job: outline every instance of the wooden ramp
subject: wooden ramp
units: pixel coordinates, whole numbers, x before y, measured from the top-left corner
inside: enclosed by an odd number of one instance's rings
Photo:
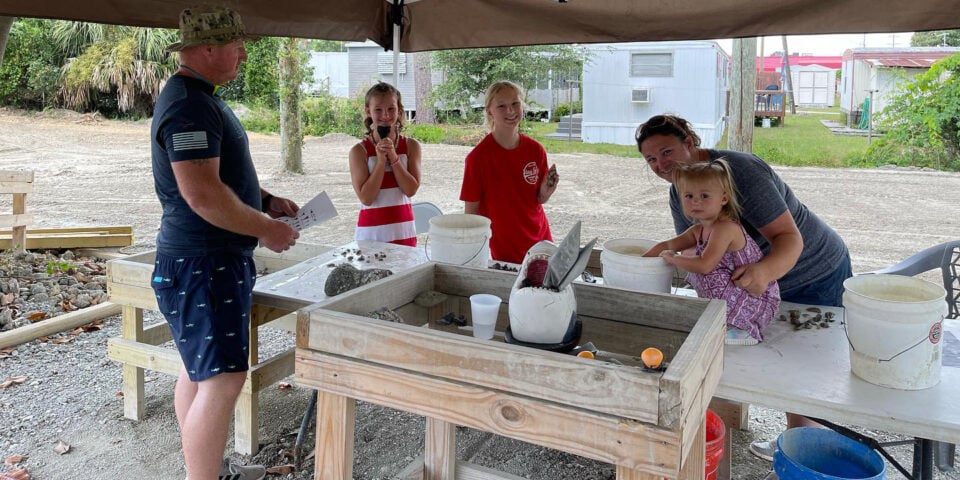
[[[26,234],[25,246],[27,250],[46,249],[119,247],[132,246],[134,241],[132,226],[96,226],[91,227],[54,228],[44,229],[27,229]],[[12,237],[12,230],[0,231],[0,249],[11,249]]]

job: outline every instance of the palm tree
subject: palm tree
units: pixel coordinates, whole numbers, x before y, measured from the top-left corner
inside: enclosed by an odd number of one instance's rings
[[[84,109],[92,107],[100,93],[114,94],[118,110],[138,114],[148,114],[164,82],[176,69],[175,59],[163,49],[177,38],[174,30],[96,24],[68,21],[61,21],[56,24],[53,31],[54,37],[70,58],[62,68],[62,81],[60,93],[66,104],[72,108]]]

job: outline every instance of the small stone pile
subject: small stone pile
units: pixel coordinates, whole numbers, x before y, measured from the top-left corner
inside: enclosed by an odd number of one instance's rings
[[[71,251],[51,251],[5,252],[0,253],[0,331],[8,330],[68,312],[94,305],[106,300],[106,261],[91,257],[78,257]]]

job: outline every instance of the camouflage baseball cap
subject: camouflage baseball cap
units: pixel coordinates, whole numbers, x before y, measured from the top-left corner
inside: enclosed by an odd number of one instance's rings
[[[225,6],[202,5],[185,9],[181,12],[179,22],[179,41],[168,46],[166,50],[170,52],[179,51],[191,46],[200,45],[223,45],[238,39],[248,39],[252,38],[246,34],[245,28],[238,13]]]

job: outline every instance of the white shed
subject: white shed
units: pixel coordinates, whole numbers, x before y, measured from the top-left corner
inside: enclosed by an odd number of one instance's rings
[[[713,147],[720,141],[725,126],[731,62],[728,54],[714,41],[679,41],[675,42],[650,42],[590,45],[583,75],[583,111],[582,138],[585,143],[610,143],[627,145],[635,142],[635,131],[639,124],[656,114],[673,113],[689,120],[706,147]]]
[[[837,70],[819,65],[808,65],[804,66],[790,66],[792,80],[797,106],[808,107],[833,107],[835,103],[837,81],[836,76]]]

